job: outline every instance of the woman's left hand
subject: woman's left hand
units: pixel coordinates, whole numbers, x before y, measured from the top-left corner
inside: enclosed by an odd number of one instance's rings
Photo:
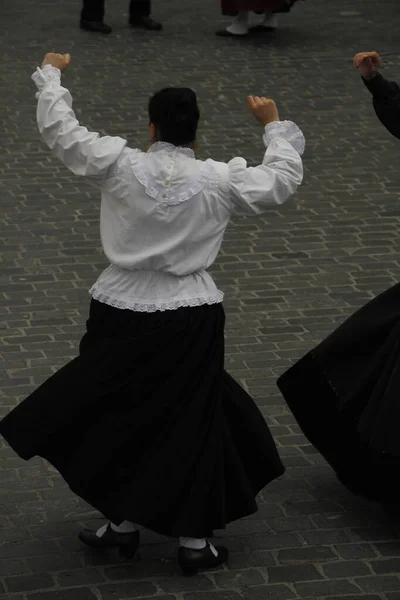
[[[43,67],[47,65],[50,65],[62,71],[67,69],[71,61],[71,55],[67,54],[47,53],[45,56],[41,66]]]

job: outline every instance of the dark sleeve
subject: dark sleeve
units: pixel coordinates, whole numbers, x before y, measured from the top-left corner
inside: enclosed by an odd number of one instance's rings
[[[400,140],[400,88],[397,83],[386,80],[381,74],[377,74],[372,80],[363,80],[366,86],[373,96],[373,104],[376,114],[381,122],[392,135]]]

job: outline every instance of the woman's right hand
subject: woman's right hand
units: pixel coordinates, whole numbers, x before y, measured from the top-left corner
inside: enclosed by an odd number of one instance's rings
[[[381,65],[381,58],[377,52],[362,52],[355,55],[353,61],[354,66],[360,73],[363,78],[367,80],[370,80],[374,78],[378,72]]]
[[[272,99],[268,99],[264,97],[258,97],[248,96],[248,106],[250,111],[253,115],[264,127],[273,122],[279,121],[279,115],[278,110],[275,103]]]

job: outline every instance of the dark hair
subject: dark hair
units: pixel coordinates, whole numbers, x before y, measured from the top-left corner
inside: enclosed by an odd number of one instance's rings
[[[156,126],[158,134],[158,141],[162,141],[170,143],[176,146],[183,146],[191,144],[195,141],[197,128],[200,115],[195,92],[188,88],[164,88],[158,92],[150,99],[148,109],[150,122]]]

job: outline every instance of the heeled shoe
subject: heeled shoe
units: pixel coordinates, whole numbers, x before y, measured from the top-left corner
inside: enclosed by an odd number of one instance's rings
[[[127,559],[133,559],[139,548],[140,542],[140,535],[139,531],[127,533],[114,532],[109,524],[104,534],[100,537],[96,535],[96,531],[85,529],[79,533],[79,539],[85,544],[90,547],[99,549],[118,548],[120,556]]]
[[[219,546],[215,548],[218,553],[216,557],[211,548],[208,541],[206,547],[200,550],[191,549],[184,547],[180,547],[178,553],[178,562],[184,576],[192,576],[203,570],[212,569],[217,567],[227,561],[229,553],[227,548],[223,546]]]

